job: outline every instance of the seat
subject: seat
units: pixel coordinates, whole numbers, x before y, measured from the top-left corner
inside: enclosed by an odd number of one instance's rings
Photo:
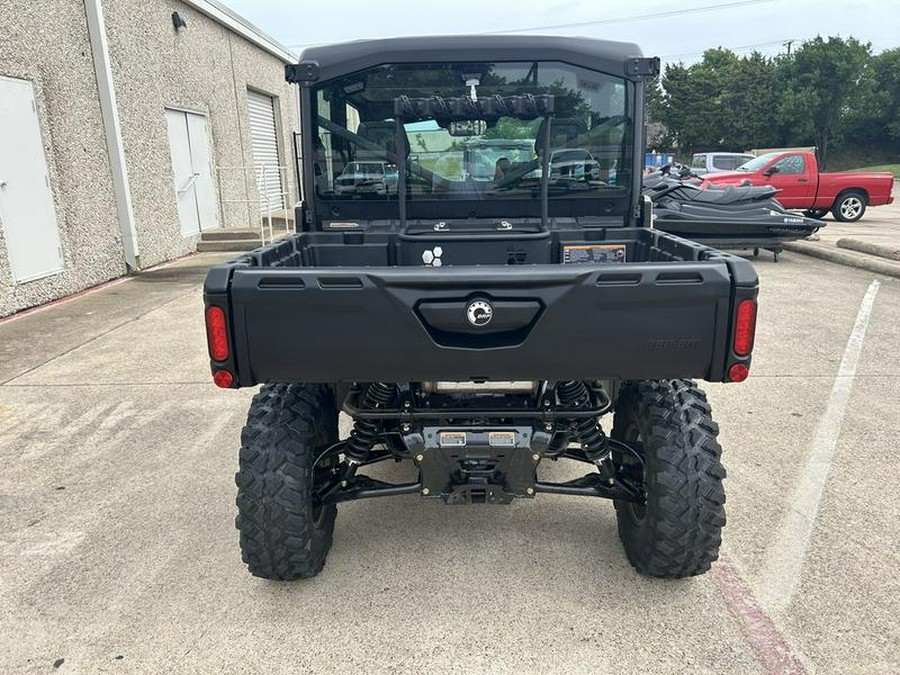
[[[716,204],[721,205],[769,199],[775,196],[776,188],[769,186],[737,187],[728,185],[721,189],[706,189],[700,190],[693,196],[692,201],[700,203]]]

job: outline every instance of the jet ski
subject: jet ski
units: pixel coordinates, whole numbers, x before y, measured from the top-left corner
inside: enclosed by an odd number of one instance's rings
[[[683,171],[676,177],[664,170],[644,176],[643,192],[653,203],[654,226],[665,231],[718,248],[752,249],[756,256],[761,248],[772,251],[777,261],[783,243],[807,237],[825,225],[822,221],[809,218],[786,210],[775,198],[777,190],[770,186],[726,186],[722,188],[704,188],[692,181],[696,178]]]

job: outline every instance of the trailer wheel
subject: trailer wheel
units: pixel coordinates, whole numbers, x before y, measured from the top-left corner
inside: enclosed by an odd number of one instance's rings
[[[290,580],[315,576],[322,569],[331,546],[336,514],[336,505],[321,506],[314,498],[315,462],[320,451],[337,441],[337,412],[330,388],[320,385],[296,384],[270,384],[263,386],[252,402],[246,425],[243,429],[238,471],[236,475],[238,516],[235,523],[239,531],[242,557],[252,575],[268,579]]]
[[[842,222],[856,222],[862,217],[866,209],[866,195],[859,191],[848,191],[839,195],[832,208],[832,213],[835,219]]]
[[[721,449],[716,439],[718,427],[711,417],[711,410],[705,395],[693,382],[684,380],[626,382],[620,393],[614,420],[613,437],[620,440],[640,442],[644,448],[646,504],[615,500],[619,534],[630,562],[642,575],[666,578],[684,578],[705,572],[718,557],[722,528],[725,523],[723,478],[726,472],[720,461]]]
[[[803,211],[803,215],[807,217],[819,220],[823,219],[827,214],[829,210],[826,208],[824,209],[808,209]]]

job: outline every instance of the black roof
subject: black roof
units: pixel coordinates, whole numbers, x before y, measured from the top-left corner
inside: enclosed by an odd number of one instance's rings
[[[382,64],[393,63],[528,61],[559,61],[615,75],[626,75],[625,61],[643,55],[637,44],[577,37],[498,35],[473,35],[469,36],[434,36],[365,40],[308,48],[302,51],[300,64],[317,67],[317,79],[332,79]]]

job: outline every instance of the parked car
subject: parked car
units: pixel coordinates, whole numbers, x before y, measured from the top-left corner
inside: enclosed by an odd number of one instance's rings
[[[698,153],[693,155],[691,165],[691,169],[694,174],[701,175],[708,173],[727,171],[733,171],[743,164],[755,158],[754,155],[743,153],[715,152],[708,153]]]
[[[838,221],[854,222],[860,219],[868,206],[878,206],[892,203],[893,174],[886,172],[848,173],[820,173],[815,154],[807,151],[770,152],[747,162],[734,171],[705,175],[704,187],[711,185],[771,185],[779,190],[777,198],[786,208],[803,209],[806,216],[822,219],[830,210]]]
[[[550,156],[549,163],[550,170],[549,175],[549,184],[555,186],[580,182],[591,182],[601,180],[601,168],[600,164],[587,149],[579,148],[567,148],[553,151]],[[542,169],[538,168],[528,174],[528,178],[540,179]],[[609,173],[613,178],[614,183],[615,169],[611,169]]]
[[[397,191],[397,169],[391,165],[383,162],[350,162],[335,180],[334,190],[337,195],[365,193],[372,193],[383,195]]]
[[[595,181],[600,179],[601,172],[600,165],[594,158],[588,150],[579,148],[556,150],[550,156],[550,185],[565,181]]]

